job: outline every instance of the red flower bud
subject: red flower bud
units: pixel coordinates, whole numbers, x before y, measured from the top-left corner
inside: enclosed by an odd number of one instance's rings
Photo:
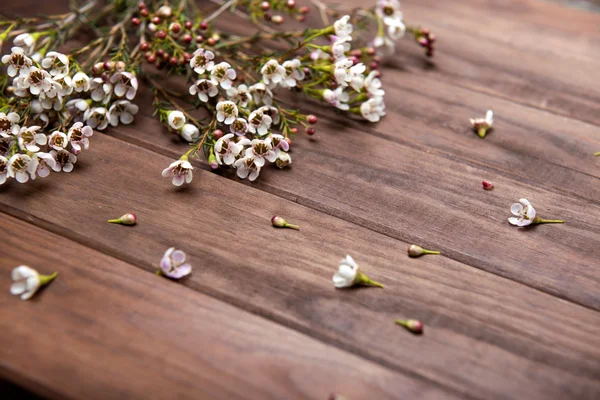
[[[149,50],[150,46],[148,42],[144,42],[140,44],[140,49],[141,51],[145,51]]]
[[[424,327],[422,322],[417,320],[410,319],[408,320],[395,320],[396,324],[404,326],[407,330],[415,334],[422,334],[424,330]]]
[[[135,26],[141,25],[140,24],[141,22],[139,18],[135,17],[134,16],[131,20],[132,24]]]
[[[270,9],[271,7],[270,3],[266,1],[263,1],[260,5],[261,9],[264,11],[266,11]]]
[[[486,190],[491,190],[495,187],[494,186],[491,182],[484,180],[483,179],[482,184],[483,188]]]
[[[165,31],[164,30],[160,30],[156,32],[156,37],[160,39],[165,39],[167,35]]]
[[[307,116],[307,121],[308,123],[313,125],[317,123],[318,121],[318,120],[317,116],[311,114]]]
[[[153,17],[151,21],[156,25],[160,24],[161,22],[161,21],[160,17],[156,16],[154,17]]]
[[[306,131],[307,135],[311,136],[315,134],[316,132],[315,128],[311,127],[307,128]]]
[[[206,22],[201,22],[199,26],[200,29],[203,30],[207,30],[208,28],[208,23]]]
[[[174,23],[170,26],[170,30],[174,33],[180,33],[182,29],[182,26],[178,23]]]
[[[144,8],[140,10],[140,15],[144,17],[147,17],[149,15],[149,11],[145,8]]]
[[[185,28],[188,29],[192,29],[193,27],[193,23],[190,21],[186,21],[184,24]]]

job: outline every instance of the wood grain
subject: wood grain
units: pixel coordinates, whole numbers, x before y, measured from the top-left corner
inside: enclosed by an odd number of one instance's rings
[[[563,396],[594,399],[600,392],[600,342],[596,332],[600,322],[600,314],[441,256],[411,260],[405,254],[408,244],[204,171],[196,171],[193,186],[178,190],[157,178],[169,159],[99,133],[73,174],[54,176],[52,182],[37,180],[30,185],[12,184],[2,189],[0,201],[6,211],[152,272],[164,248],[174,244],[188,252],[198,272],[182,284],[278,322],[406,374],[419,376],[462,396],[484,399]],[[354,255],[367,274],[387,285],[384,290],[335,291],[330,280],[339,260],[346,252]],[[394,318],[415,317],[425,321],[427,334],[417,338],[393,325]],[[137,212],[140,223],[132,229],[106,224],[103,220],[127,211]],[[301,225],[301,231],[275,230],[268,220],[275,213]],[[297,172],[281,171],[278,179]],[[541,229],[527,233],[542,238]],[[303,197],[305,189],[295,188]]]
[[[0,309],[3,317],[0,321],[0,375],[25,384],[36,382],[31,388],[46,398],[67,399],[150,399],[325,399],[332,391],[346,393],[354,398],[453,398],[452,394],[428,383],[393,372],[288,329],[191,290],[185,287],[0,213],[0,232],[4,241],[0,253],[0,286],[9,287],[11,268],[24,262],[44,273],[59,272],[59,278],[27,303],[17,297],[2,295]],[[201,278],[204,274],[201,267],[192,272]]]

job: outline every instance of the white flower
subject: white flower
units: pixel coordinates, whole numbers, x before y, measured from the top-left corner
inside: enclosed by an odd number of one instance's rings
[[[252,133],[257,133],[262,136],[267,133],[272,123],[272,119],[270,116],[266,115],[260,110],[254,110],[249,116],[249,131]]]
[[[37,165],[36,161],[29,156],[24,154],[17,153],[12,156],[8,161],[8,176],[15,179],[20,183],[24,183],[28,181],[31,176],[31,180],[35,179],[35,174]]]
[[[350,15],[345,15],[338,20],[334,22],[334,26],[335,34],[339,39],[345,39],[347,38],[351,40],[351,35],[353,31],[353,26],[350,22]]]
[[[83,121],[84,114],[89,108],[88,102],[82,99],[74,98],[76,99],[69,100],[66,105],[67,109],[73,118],[75,122],[79,122]]]
[[[286,71],[284,67],[280,65],[278,61],[274,59],[271,59],[264,64],[260,71],[262,75],[264,83],[272,87],[276,85],[283,80],[286,74]]]
[[[199,130],[195,125],[191,124],[184,124],[184,125],[181,129],[180,135],[187,141],[190,142],[194,141],[199,135]]]
[[[241,107],[246,107],[251,100],[252,102],[252,97],[246,84],[242,84],[237,87],[232,87],[227,90],[227,95],[229,99]]]
[[[330,55],[322,50],[320,49],[316,49],[311,52],[310,55],[311,60],[316,61],[321,59],[326,60],[330,58]]]
[[[180,250],[176,250],[173,246],[164,253],[160,265],[162,274],[170,278],[175,279],[179,279],[191,273],[192,269],[191,264],[185,263],[186,259],[186,254]]]
[[[361,272],[357,264],[350,255],[347,255],[345,259],[340,260],[338,270],[334,275],[332,280],[336,288],[348,288],[357,285],[375,286],[383,288],[383,285],[368,278],[365,274]]]
[[[275,163],[278,168],[283,169],[292,163],[292,160],[290,155],[286,152],[281,152],[279,156],[276,160]]]
[[[231,133],[225,135],[216,141],[214,148],[215,157],[219,165],[226,164],[224,165],[229,165],[233,164],[243,148],[240,144],[230,141],[235,136]]]
[[[406,27],[402,21],[402,20],[399,19],[387,24],[388,28],[388,34],[392,40],[397,40],[403,37],[406,31]]]
[[[4,55],[1,60],[3,64],[8,64],[7,72],[9,76],[13,77],[17,75],[17,71],[18,72],[23,75],[27,74],[32,65],[32,60],[25,54],[23,49],[19,47],[12,47],[10,55]]]
[[[395,53],[395,43],[389,38],[385,36],[377,36],[373,42],[373,47],[378,50],[378,53],[385,56],[389,56]]]
[[[332,55],[335,61],[339,61],[339,60],[347,58],[345,54],[347,52],[350,50],[351,46],[349,42],[352,39],[348,38],[344,38],[346,39],[339,39],[332,44]]]
[[[282,65],[285,71],[285,75],[281,83],[281,87],[294,87],[297,85],[297,81],[301,81],[305,78],[305,74],[302,68],[301,61],[298,59],[291,60],[285,61]]]
[[[238,109],[235,103],[231,101],[221,101],[216,105],[217,115],[217,120],[224,123],[226,125],[230,125],[235,120],[238,115]]]
[[[10,112],[8,115],[4,113],[0,112],[0,137],[4,137],[4,138],[8,137],[12,135],[17,135],[21,127],[18,124],[20,120],[20,115],[14,112]]]
[[[382,85],[381,81],[378,77],[378,71],[371,71],[365,79],[364,84],[366,90],[369,96],[376,97],[384,97],[385,91],[381,89]]]
[[[8,159],[0,154],[0,185],[5,183],[7,179],[8,173]]]
[[[129,100],[134,100],[138,87],[138,82],[136,76],[130,72],[123,71],[115,73],[111,76],[110,81],[114,86],[114,92],[118,98],[124,96]]]
[[[50,97],[44,97],[41,101],[40,103],[43,109],[48,110],[52,110],[59,111],[62,109],[63,105],[63,100],[62,96],[58,96]]]
[[[87,139],[93,135],[93,129],[89,126],[83,126],[83,122],[75,122],[68,132],[68,140],[73,148],[77,151],[81,151],[81,145],[86,151],[89,147],[89,139]]]
[[[520,227],[527,226],[533,223],[536,217],[536,211],[531,204],[527,199],[520,199],[518,203],[513,204],[511,207],[511,213],[518,217],[511,217],[507,220],[513,225],[520,226]]]
[[[285,140],[284,136],[277,134],[272,134],[267,138],[270,142],[273,148],[277,153],[278,157],[281,151],[281,150],[286,151],[290,150],[289,149],[289,143]]]
[[[15,144],[15,142],[14,137],[8,137],[6,138],[0,137],[0,155],[5,157],[11,155],[11,150]]]
[[[323,97],[325,101],[329,103],[335,107],[342,110],[349,110],[349,105],[345,103],[349,101],[349,93],[344,92],[342,87],[338,87],[335,91],[329,89],[325,89],[323,93]]]
[[[86,92],[90,90],[90,78],[83,72],[77,72],[73,77],[72,79],[72,83],[73,87],[76,92]]]
[[[369,121],[374,123],[379,121],[383,115],[385,117],[385,105],[382,97],[374,97],[361,104],[360,111],[362,116]]]
[[[42,178],[47,177],[50,173],[51,168],[57,172],[61,170],[57,165],[56,161],[51,154],[42,152],[37,152],[32,157],[37,163],[37,167],[36,171],[37,175]]]
[[[190,63],[191,69],[192,67],[197,74],[202,74],[206,71],[211,71],[215,65],[213,60],[215,56],[213,52],[206,50],[206,51],[202,48],[198,48],[193,54]]]
[[[273,95],[271,91],[264,83],[260,82],[250,87],[249,90],[253,97],[253,99],[256,105],[260,105],[261,103],[267,105],[272,105]]]
[[[162,176],[165,177],[173,176],[172,181],[173,185],[177,186],[181,186],[184,182],[189,183],[192,181],[193,173],[192,174],[193,167],[189,161],[187,160],[187,156],[183,156],[184,158],[173,162],[167,168],[162,171]]]
[[[14,268],[12,272],[12,280],[14,281],[10,289],[11,294],[16,295],[21,295],[21,300],[28,300],[34,295],[41,286],[40,276],[37,271],[25,265],[21,265],[21,266]]]
[[[376,14],[380,17],[386,25],[395,20],[402,20],[403,16],[402,12],[400,10],[400,4],[398,0],[378,0],[376,6]]]
[[[113,87],[112,84],[104,82],[104,80],[98,77],[91,80],[90,86],[90,90],[92,91],[91,96],[92,100],[97,102],[101,102],[106,104],[110,99]]]
[[[239,159],[235,161],[234,166],[237,170],[237,174],[239,178],[244,179],[248,177],[250,181],[254,181],[259,175],[261,167],[256,164],[253,156],[246,156],[246,157]]]
[[[67,173],[73,171],[74,165],[77,161],[76,155],[70,152],[65,150],[61,150],[57,151],[55,150],[51,150],[50,153],[56,162],[56,168],[52,168],[57,172],[63,171]]]
[[[15,37],[13,41],[14,46],[17,46],[22,48],[25,52],[25,53],[29,55],[33,53],[35,46],[36,41],[35,39],[31,34],[27,33],[23,33]]]
[[[39,145],[45,145],[48,139],[45,134],[35,132],[41,128],[40,126],[31,126],[29,127],[22,127],[17,135],[18,144],[21,149],[26,150],[30,152],[36,152],[40,150]]]
[[[209,97],[215,97],[218,93],[218,87],[212,81],[205,79],[200,79],[193,84],[189,89],[189,92],[192,96],[197,94],[199,99],[204,102],[208,101]]]
[[[119,121],[124,124],[131,124],[134,119],[134,115],[138,113],[139,107],[127,100],[121,100],[115,102],[110,108],[108,112],[108,118],[112,126],[117,126]]]
[[[265,166],[265,160],[270,162],[274,162],[277,158],[277,152],[273,148],[270,139],[263,140],[261,139],[256,139],[252,140],[248,139],[243,139],[238,142],[239,145],[246,146],[251,146],[245,150],[245,158],[252,157],[256,166],[261,167]]]
[[[50,122],[50,118],[48,114],[49,113],[43,112],[39,113],[34,114],[31,120],[34,124],[43,127],[41,128],[46,128]]]
[[[222,62],[216,65],[215,65],[211,72],[211,80],[215,85],[220,84],[221,87],[226,90],[232,86],[232,82],[236,77],[236,73],[234,69],[232,69],[230,64],[226,62]]]
[[[103,130],[107,127],[109,122],[107,109],[103,107],[95,107],[86,111],[84,115],[84,119],[87,125],[94,129],[99,130]]]
[[[364,73],[366,69],[365,65],[361,63],[354,65],[351,59],[342,59],[335,63],[334,75],[337,83],[342,87],[348,86],[349,85],[357,91],[360,92],[360,91],[364,85]]]
[[[67,75],[55,77],[52,79],[58,84],[55,88],[57,95],[62,97],[70,95],[73,91],[73,87],[71,78]],[[46,96],[55,97],[55,94],[46,94]]]
[[[236,118],[234,122],[230,125],[230,132],[235,134],[239,136],[243,136],[248,132],[249,128],[248,122],[243,118]]]
[[[167,117],[168,123],[171,128],[175,130],[178,130],[183,127],[187,120],[183,112],[176,110],[172,110],[167,113]]]
[[[29,89],[30,93],[36,96],[42,93],[53,94],[52,89],[57,91],[60,87],[59,83],[54,82],[48,72],[42,69],[35,67],[31,67],[29,73],[26,77],[24,76],[25,79],[20,80],[19,83],[21,89]]]
[[[488,110],[486,114],[485,118],[480,118],[470,119],[470,122],[474,130],[478,132],[478,133],[481,138],[485,137],[486,133],[492,126],[494,122],[494,114],[492,110]]]
[[[64,54],[53,51],[47,53],[45,58],[42,59],[41,65],[44,69],[48,70],[51,75],[56,77],[68,75],[69,71],[69,61],[68,57]]]
[[[354,285],[359,268],[356,263],[350,255],[347,255],[345,259],[340,260],[339,265],[338,271],[334,274],[333,279],[334,286],[338,288],[345,288],[350,287]]]
[[[279,124],[280,120],[279,110],[275,107],[268,105],[266,105],[259,108],[258,107],[258,111],[263,113],[265,115],[270,117],[272,121],[272,124],[276,125]]]

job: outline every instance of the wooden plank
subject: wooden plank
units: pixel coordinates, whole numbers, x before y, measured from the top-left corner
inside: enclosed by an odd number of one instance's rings
[[[468,141],[487,148],[489,155],[484,152],[476,159],[478,164],[487,158],[505,158],[504,168],[515,171],[511,166],[515,159],[520,160],[518,178],[477,164],[454,159],[451,155],[431,151],[425,147],[415,148],[412,142],[395,142],[397,135],[396,126],[408,124],[394,123],[395,114],[390,116],[392,120],[383,122],[383,135],[365,133],[340,120],[321,119],[319,138],[307,141],[301,138],[293,142],[294,162],[292,172],[279,174],[271,180],[267,169],[253,186],[407,242],[427,242],[459,261],[514,280],[595,309],[600,309],[600,294],[595,289],[600,281],[600,271],[590,270],[600,257],[600,208],[595,200],[599,192],[598,178],[536,161],[525,154],[511,156],[511,151],[499,151],[467,130],[462,152],[466,153],[474,147]],[[187,146],[159,129],[152,128],[153,122],[138,117],[137,126],[115,128],[114,135],[176,158]],[[523,196],[533,201],[541,216],[555,216],[569,221],[563,226],[539,226],[529,230],[522,230],[508,225],[509,206]],[[481,179],[492,180],[499,188],[491,193],[481,190]],[[519,241],[523,249],[518,252],[507,252],[506,242]],[[535,186],[538,174],[542,180],[549,179],[549,185]],[[465,227],[470,233],[475,240],[465,240]],[[558,185],[569,184],[566,196]],[[444,149],[452,149],[454,141],[446,141]],[[502,138],[494,139],[491,132],[489,141],[503,143]],[[543,147],[532,143],[531,147],[543,153]],[[417,125],[412,135],[425,128]],[[552,268],[548,269],[547,260],[552,260]],[[526,259],[529,264],[527,268],[521,267]],[[578,190],[576,199],[570,194]]]
[[[421,51],[409,40],[398,43],[398,50],[393,63],[414,74],[424,74],[432,79],[450,82],[460,86],[599,125],[600,121],[600,83],[597,66],[600,61],[600,14],[584,12],[535,0],[514,0],[499,2],[491,2],[483,0],[469,0],[462,2],[442,2],[433,0],[401,2],[403,9],[410,22],[429,26],[438,36],[437,56],[432,64],[424,58]],[[350,0],[345,6],[361,6],[360,1]]]
[[[3,288],[10,286],[10,271],[14,266],[24,263],[37,267],[43,272],[58,271],[60,277],[28,303],[6,294],[0,299],[1,321],[0,375],[26,384],[45,398],[94,399],[120,398],[225,399],[259,398],[264,399],[325,399],[331,391],[349,394],[354,398],[453,397],[452,393],[442,390],[427,382],[404,376],[283,327],[120,261],[0,213],[0,231],[4,242],[0,250],[0,283]],[[201,266],[193,274],[203,275]]]
[[[424,377],[466,397],[491,399],[560,397],[595,398],[600,394],[600,339],[597,334],[600,314],[473,268],[444,257],[409,260],[405,253],[408,244],[201,170],[196,171],[193,185],[179,190],[158,176],[170,159],[103,135],[96,135],[91,148],[71,175],[52,176],[53,182],[37,180],[30,185],[10,185],[0,190],[0,200],[5,210],[153,272],[163,249],[174,244],[188,252],[198,271],[183,284],[306,333],[397,370]],[[353,254],[369,275],[387,284],[384,290],[335,291],[330,280],[339,258],[347,252]],[[426,324],[426,334],[417,338],[393,325],[393,319],[404,316],[421,318]],[[140,224],[132,229],[104,223],[104,219],[128,211],[137,212]],[[269,225],[269,217],[277,213],[301,225],[301,231],[276,230]],[[363,209],[378,191],[360,201],[349,187],[348,199],[337,198],[338,203],[354,200],[356,209]],[[311,188],[321,196],[324,190],[331,196],[345,196],[325,178],[321,188]],[[307,203],[306,187],[296,181],[297,201]],[[263,183],[285,180],[299,172],[295,169]],[[528,232],[538,240],[551,230],[539,229]],[[513,231],[519,241],[524,241],[524,232]],[[593,292],[582,286],[581,291],[593,298]],[[330,171],[320,166],[324,179]],[[351,186],[357,177],[347,176]]]

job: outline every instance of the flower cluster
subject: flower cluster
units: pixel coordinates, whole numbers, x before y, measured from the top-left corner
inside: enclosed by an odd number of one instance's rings
[[[0,96],[0,185],[10,177],[21,183],[47,176],[52,172],[71,172],[80,152],[89,148],[89,139],[93,134],[93,129],[103,130],[109,123],[115,127],[118,123],[131,123],[138,107],[129,102],[136,96],[137,80],[133,74],[125,71],[125,64],[121,62],[103,64],[104,73],[93,79],[80,70],[80,66],[67,55],[54,51],[36,50],[36,35],[25,33],[15,37],[10,54],[4,55],[1,60],[7,67],[6,83],[12,78],[12,83]]]
[[[406,31],[406,27],[403,21],[403,14],[400,9],[400,5],[398,0],[377,0],[375,11],[379,29],[376,37],[373,42],[374,48],[381,50],[385,54],[390,54],[395,52],[395,41],[403,37]]]

